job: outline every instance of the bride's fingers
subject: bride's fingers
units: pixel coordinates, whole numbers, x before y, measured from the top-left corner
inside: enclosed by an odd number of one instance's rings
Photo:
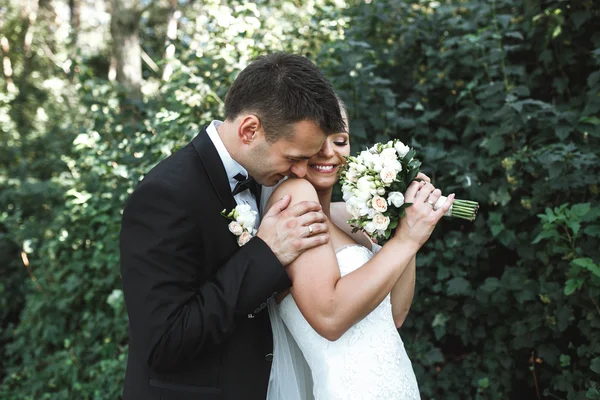
[[[452,205],[455,198],[455,194],[453,193],[449,195],[444,203],[438,210],[434,211],[434,216],[436,220],[437,220],[441,219],[444,215],[450,208]]]
[[[405,201],[410,203],[414,202],[415,197],[419,190],[419,189],[423,187],[426,183],[425,181],[418,181],[414,180],[416,181],[412,181],[405,193],[404,195],[405,197]]]
[[[441,190],[439,189],[435,189],[428,197],[426,200],[427,203],[433,207],[437,202],[441,196],[442,194]]]
[[[419,172],[415,179],[418,180],[420,180],[431,183],[431,179],[428,176],[421,172]]]
[[[428,183],[425,184],[425,185],[420,188],[415,197],[414,201],[415,203],[422,202],[424,203],[426,200],[435,189],[435,188],[432,184]]]

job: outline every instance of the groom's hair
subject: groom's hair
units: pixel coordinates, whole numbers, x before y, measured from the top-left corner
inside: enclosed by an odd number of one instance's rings
[[[292,134],[292,124],[305,120],[313,121],[327,135],[346,131],[340,110],[338,99],[330,83],[313,63],[305,57],[286,53],[275,53],[260,57],[249,64],[236,78],[227,94],[225,101],[225,119],[232,120],[243,112],[249,112],[257,115],[264,129],[267,141],[271,143]]]

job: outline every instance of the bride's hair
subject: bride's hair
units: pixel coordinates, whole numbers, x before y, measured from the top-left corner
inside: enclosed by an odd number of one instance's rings
[[[349,128],[348,123],[349,125],[347,108],[344,102],[338,94],[336,92],[336,99],[337,99],[341,114],[343,119],[345,119],[345,124],[344,122],[345,130],[348,134],[349,132]]]

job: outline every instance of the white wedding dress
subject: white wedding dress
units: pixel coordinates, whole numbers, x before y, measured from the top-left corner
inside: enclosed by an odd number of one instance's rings
[[[393,320],[389,293],[384,300],[366,317],[353,326],[336,341],[332,342],[319,335],[308,323],[300,311],[291,295],[286,296],[278,306],[272,301],[269,307],[274,336],[274,357],[267,399],[272,400],[351,400],[405,400],[420,399],[418,386],[413,369]],[[336,255],[342,277],[359,268],[374,255],[370,250],[360,245],[348,245],[337,250]],[[304,358],[310,369],[306,368]]]

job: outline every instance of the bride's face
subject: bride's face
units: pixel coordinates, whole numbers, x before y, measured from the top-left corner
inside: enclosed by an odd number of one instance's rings
[[[337,179],[338,170],[346,161],[344,157],[350,155],[349,133],[341,133],[329,135],[318,153],[309,159],[307,172],[305,178],[314,186],[317,191],[330,189],[336,183]],[[346,126],[348,126],[347,120],[345,119]]]

